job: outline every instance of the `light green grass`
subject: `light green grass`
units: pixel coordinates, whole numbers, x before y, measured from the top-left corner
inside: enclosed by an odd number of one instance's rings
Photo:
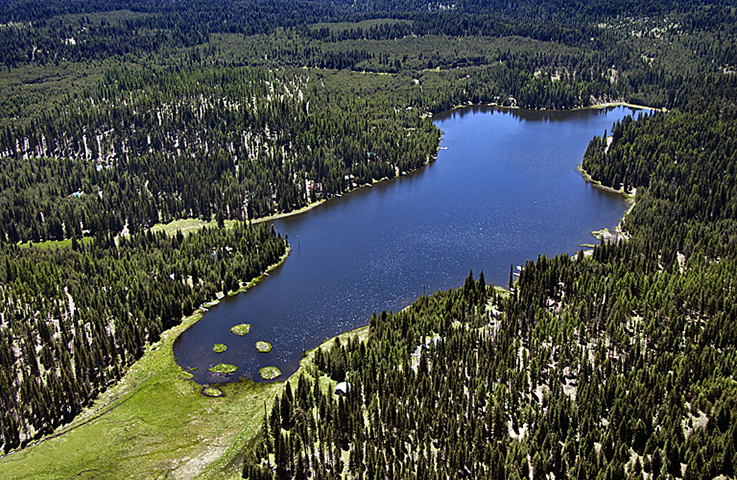
[[[213,347],[213,351],[216,353],[221,353],[227,350],[227,345],[223,344],[215,344]]]
[[[209,368],[209,371],[214,373],[229,374],[235,373],[238,369],[236,365],[221,363]]]
[[[272,349],[272,345],[268,342],[263,341],[260,341],[256,342],[256,349],[261,353],[267,353],[271,351]]]
[[[233,465],[246,442],[257,433],[261,425],[265,402],[269,403],[280,385],[248,382],[229,383],[221,386],[225,398],[210,398],[201,394],[202,387],[190,380],[182,379],[183,371],[175,362],[172,347],[175,339],[189,326],[199,320],[200,314],[186,319],[182,324],[164,333],[161,340],[148,348],[144,356],[132,366],[122,380],[103,395],[71,424],[54,433],[63,435],[48,439],[39,444],[0,459],[0,475],[4,480],[19,479],[97,478],[102,479],[150,478],[237,478],[238,471]]]
[[[262,368],[259,372],[263,379],[270,380],[276,378],[281,375],[281,371],[277,367],[273,366],[269,366]]]
[[[243,336],[249,333],[250,331],[251,325],[249,324],[240,324],[234,326],[230,329],[232,333],[237,334],[235,335]]]
[[[212,228],[217,226],[216,220],[207,221],[197,218],[187,218],[183,219],[175,220],[166,224],[157,224],[151,227],[151,232],[156,233],[162,231],[171,236],[180,231],[185,235],[196,232],[206,226]],[[225,220],[225,226],[231,228],[235,222],[235,220]]]

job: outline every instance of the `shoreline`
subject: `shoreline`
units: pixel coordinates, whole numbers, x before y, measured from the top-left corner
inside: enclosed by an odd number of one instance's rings
[[[623,101],[614,101],[595,104],[583,107],[575,107],[567,109],[549,109],[543,108],[537,109],[523,108],[516,106],[505,106],[494,103],[461,104],[439,112],[426,112],[431,118],[439,114],[452,112],[459,109],[477,107],[494,107],[507,110],[563,112],[612,108],[619,106],[642,110],[665,111],[667,109],[630,103]],[[253,225],[298,215],[305,213],[335,198],[341,198],[334,195],[333,197],[321,199],[310,203],[298,209],[245,220]],[[392,178],[372,179],[371,186],[397,179],[401,177],[415,173],[436,160],[441,148],[440,143],[441,134],[435,155],[427,158],[424,164],[404,175],[400,175]],[[584,172],[586,180],[602,189],[617,193],[624,193],[602,185]],[[363,184],[340,193],[341,196],[365,188],[369,184]],[[191,219],[178,219],[162,226],[157,225],[151,228],[160,228]],[[212,222],[202,221],[201,225],[194,227],[195,230]],[[187,228],[175,228],[186,233]],[[630,195],[626,191],[624,195]]]
[[[240,286],[239,290],[232,291],[225,294],[227,296],[233,296],[245,292],[259,284],[272,272],[282,266],[289,256],[291,252],[291,247],[289,243],[287,243],[285,252],[275,263],[268,266],[267,269],[258,276],[253,278],[244,285]]]
[[[330,201],[360,190],[365,188],[369,188],[382,183],[387,183],[405,176],[408,176],[416,173],[436,160],[440,148],[439,146],[434,156],[429,156],[422,165],[413,170],[407,172],[403,175],[398,175],[392,178],[386,177],[379,179],[372,179],[371,184],[362,184],[338,194],[334,194],[333,197],[321,199],[304,206],[298,209],[287,212],[282,212],[247,220],[246,221],[254,225],[261,223],[298,215],[305,213],[321,205]]]
[[[599,103],[583,107],[575,107],[567,109],[537,109],[523,108],[516,106],[505,106],[494,103],[486,103],[462,104],[454,106],[447,110],[435,113],[431,112],[426,112],[431,118],[442,113],[452,112],[459,109],[484,106],[487,107],[494,107],[507,110],[562,112],[585,110],[603,109],[621,106],[641,110],[665,111],[667,109],[630,103],[623,101],[615,101],[609,102]],[[306,205],[298,209],[287,212],[282,212],[247,220],[253,224],[263,223],[301,214],[309,211],[336,197],[321,199]],[[415,173],[424,167],[436,160],[441,147],[439,142],[434,156],[429,157],[423,165],[407,173],[407,175]],[[630,196],[630,194],[605,187],[581,170],[588,182],[594,184],[598,183],[599,188],[608,189],[614,193],[623,193]],[[400,175],[392,178],[372,179],[371,185],[398,179]],[[361,189],[368,186],[364,184],[347,190],[339,195],[347,194]]]
[[[639,110],[648,110],[664,112],[668,109],[631,103],[624,101],[612,101],[593,104],[588,106],[583,106],[559,109],[551,108],[523,108],[518,106],[502,105],[493,102],[487,103],[473,103],[456,105],[447,110],[440,111],[435,113],[429,112],[431,116],[452,112],[459,109],[475,107],[494,107],[506,110],[516,110],[536,112],[544,111],[547,112],[566,112],[586,110],[602,109],[618,107],[626,107]]]
[[[622,188],[616,189],[603,185],[600,181],[595,179],[579,165],[576,166],[575,170],[580,173],[585,182],[590,184],[595,188],[611,193],[623,196],[627,204],[627,208],[615,228],[615,233],[626,240],[630,238],[623,226],[623,222],[628,214],[632,211],[636,204],[636,188],[628,192]],[[348,337],[352,335],[368,335],[369,324],[337,335],[327,339],[322,343],[311,350],[307,351],[298,368],[292,375],[285,379],[283,383],[295,381],[300,373],[306,368],[306,364],[314,356],[314,352],[319,348],[324,348],[331,342],[338,338]],[[579,108],[582,109],[593,109],[606,108],[618,106],[626,106],[631,108],[661,110],[656,108],[636,105],[623,102],[611,103],[600,104]],[[454,109],[476,106],[484,106],[482,105],[471,105],[454,107]],[[497,105],[485,105],[509,109],[518,109],[518,107],[500,107]],[[504,291],[509,291],[502,287],[494,286]],[[411,307],[410,303],[405,309]],[[590,232],[594,235],[595,232]]]
[[[184,408],[191,415],[212,415],[211,411],[201,412],[204,397],[200,394],[203,386],[191,380],[177,363],[173,348],[174,344],[181,334],[203,318],[209,307],[220,302],[216,298],[196,308],[190,315],[182,318],[180,323],[161,333],[159,340],[145,346],[144,354],[127,368],[124,374],[112,385],[103,391],[69,423],[58,427],[55,431],[19,449],[15,449],[0,457],[0,463],[5,470],[17,465],[21,472],[15,478],[23,478],[32,471],[39,473],[27,457],[48,459],[51,455],[41,449],[62,450],[65,443],[79,444],[79,438],[66,437],[70,434],[88,438],[86,429],[95,430],[107,419],[106,414],[126,416],[124,405],[136,397],[143,397],[143,412],[138,409],[128,415],[146,415],[145,407],[150,407],[152,413],[163,406],[150,400],[148,391],[162,383],[179,394],[184,394],[185,400],[177,402],[177,406]],[[262,391],[272,396],[280,382],[260,383],[239,380],[220,385],[226,396],[243,397],[238,404],[232,402],[231,408],[255,408],[247,400]],[[241,293],[253,288],[266,278],[268,273],[280,267],[287,259],[291,250],[288,244],[285,253],[262,273],[229,295]],[[195,465],[202,468],[197,474],[204,473],[225,456],[236,443],[242,444],[244,430],[254,426],[247,422],[243,422],[224,452],[207,465]],[[101,458],[96,459],[102,463],[108,458],[105,445],[95,445],[95,439],[91,437],[89,441],[82,441],[82,445],[91,449],[102,447]],[[232,429],[230,418],[221,418],[223,424],[211,423],[222,430]],[[190,416],[181,416],[180,424],[167,427],[172,428],[186,427],[191,420]],[[156,444],[167,459],[167,443],[162,437],[162,442]],[[54,478],[57,471],[44,471],[45,478]],[[108,448],[114,452],[118,445],[114,444]],[[125,442],[126,438],[117,438],[113,441]],[[204,404],[208,410],[213,410],[210,405]],[[85,454],[84,449],[75,454]],[[20,460],[23,465],[16,463],[15,459]],[[213,402],[219,399],[209,398]],[[254,409],[260,412],[260,406]],[[94,458],[89,462],[95,464]],[[151,467],[157,468],[152,462]]]
[[[614,229],[616,236],[628,240],[630,237],[624,228],[623,223],[625,219],[630,213],[636,205],[636,195],[637,189],[635,188],[628,192],[623,189],[625,188],[616,189],[603,185],[600,181],[595,179],[579,164],[576,166],[575,170],[580,173],[585,182],[589,184],[594,188],[611,193],[623,196],[627,205],[627,207],[623,215]],[[596,234],[602,232],[603,229],[591,232],[592,236],[600,240],[602,239]]]
[[[296,371],[285,379],[255,383],[253,385],[265,385],[269,387],[269,394],[262,397],[264,411],[270,411],[277,394],[281,394],[288,382],[292,387],[295,392],[300,374],[310,376],[309,367],[312,363],[317,349],[328,349],[333,341],[339,338],[342,340],[357,336],[364,341],[368,340],[369,324],[341,333],[327,339],[317,346],[305,352]],[[261,431],[263,423],[261,402],[258,402],[255,418],[248,419],[251,425],[257,427],[247,432],[245,427],[230,446],[225,454],[213,461],[205,473],[207,478],[221,478],[224,475],[233,473],[229,471],[225,471],[235,456],[242,454],[242,448],[256,440]],[[232,478],[240,478],[239,471]],[[256,403],[254,398],[247,400]]]
[[[661,112],[667,111],[667,109],[663,108],[649,106],[637,104],[633,104],[625,101],[616,101],[612,102],[607,102],[595,104],[591,105],[587,107],[578,107],[571,110],[596,109],[602,109],[621,106],[641,110],[651,110]]]
[[[584,169],[583,170],[582,164],[578,164],[575,168],[576,171],[580,173],[584,180],[595,188],[599,189],[606,192],[618,194],[624,196],[626,200],[633,202],[635,201],[636,189],[630,191],[626,191],[622,188],[618,189],[611,187],[603,185],[600,181],[595,179]]]
[[[326,202],[333,198],[327,198],[325,199],[321,199],[306,205],[298,209],[287,212],[277,213],[265,216],[247,220],[247,221],[254,225],[279,219],[297,215],[307,212]]]

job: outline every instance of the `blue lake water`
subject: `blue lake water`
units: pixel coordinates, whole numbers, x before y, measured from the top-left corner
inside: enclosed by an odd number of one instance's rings
[[[591,138],[611,130],[613,122],[635,112],[628,108],[566,112],[534,112],[473,107],[437,115],[434,122],[444,132],[436,161],[416,173],[344,195],[307,212],[275,221],[276,228],[289,239],[292,249],[287,261],[264,281],[246,293],[226,299],[206,313],[202,320],[183,333],[174,348],[178,363],[186,369],[197,367],[194,380],[204,384],[251,378],[259,382],[259,368],[276,365],[285,379],[297,369],[302,352],[339,333],[367,324],[372,313],[403,308],[425,292],[460,286],[472,268],[476,276],[483,269],[487,281],[507,287],[510,265],[521,265],[541,254],[574,253],[581,249],[580,244],[596,242],[589,232],[605,227],[614,228],[627,208],[623,197],[593,188],[575,171]],[[227,376],[207,372],[209,367],[219,363],[238,365],[238,374]],[[252,331],[242,338],[229,332],[231,325],[250,322]],[[270,353],[257,353],[255,343],[262,339],[274,345]],[[211,350],[215,343],[227,344],[227,351],[218,355]]]

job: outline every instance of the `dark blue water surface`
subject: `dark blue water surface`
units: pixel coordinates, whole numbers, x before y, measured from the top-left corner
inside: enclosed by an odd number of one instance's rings
[[[292,251],[285,263],[262,283],[246,293],[224,300],[181,336],[175,345],[176,360],[184,369],[194,368],[195,381],[202,383],[236,380],[239,376],[259,380],[258,369],[273,364],[282,370],[282,380],[295,371],[303,352],[340,333],[367,324],[372,312],[402,309],[423,293],[462,285],[469,271],[484,271],[487,281],[507,286],[510,264],[519,265],[542,254],[575,253],[581,248],[578,244],[593,242],[590,231],[617,225],[625,210],[624,198],[593,188],[575,171],[592,136],[603,134],[617,120],[634,112],[626,108],[564,112],[531,112],[472,107],[436,116],[435,123],[444,132],[437,161],[412,175],[362,189],[330,201],[306,213],[274,221],[277,229],[290,240]],[[222,362],[238,365],[238,373],[229,377],[207,372],[209,367]],[[251,323],[251,333],[240,338],[229,331],[232,324]],[[271,353],[257,353],[255,343],[262,339],[274,345]],[[215,343],[227,344],[227,351],[218,355],[211,350]]]

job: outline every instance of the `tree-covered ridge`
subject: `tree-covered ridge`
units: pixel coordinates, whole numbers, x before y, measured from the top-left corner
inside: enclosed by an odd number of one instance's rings
[[[110,72],[100,86],[70,98],[66,104],[20,125],[8,126],[0,137],[3,160],[0,166],[0,208],[4,241],[71,238],[87,232],[136,231],[162,221],[194,216],[209,219],[214,213],[235,219],[255,218],[279,211],[289,211],[315,201],[382,178],[390,178],[425,164],[436,151],[439,134],[429,120],[403,108],[391,109],[391,98],[358,98],[327,83],[319,73],[242,68]]]
[[[532,314],[520,298],[491,295],[491,303],[505,311],[496,317],[485,305],[488,292],[469,281],[464,288],[418,300],[408,311],[372,318],[368,342],[336,343],[315,356],[315,364],[277,399],[264,426],[264,440],[245,456],[244,478],[334,478],[344,473],[350,478],[546,478],[551,472],[558,478],[643,478],[643,472],[653,477],[704,478],[734,474],[736,420],[733,416],[737,387],[729,375],[737,367],[735,353],[711,342],[717,338],[711,330],[676,324],[662,333],[666,318],[660,310],[643,307],[637,315],[621,322],[602,320],[600,310],[579,305],[560,309],[540,307]],[[578,281],[588,277],[599,261],[561,257],[528,265],[526,285],[553,274],[551,268],[572,266]],[[343,397],[324,387],[327,378],[334,384],[347,378],[351,391]],[[666,278],[642,292],[647,297],[672,288]],[[605,267],[614,274],[626,273],[610,264]],[[599,282],[593,282],[592,291],[604,292]]]
[[[585,2],[538,2],[453,4],[453,8],[416,7],[409,2],[393,2],[389,5],[313,1],[282,4],[266,1],[185,2],[174,5],[155,2],[93,2],[87,6],[71,2],[50,10],[33,2],[13,2],[0,12],[7,21],[0,30],[0,59],[9,70],[26,66],[113,59],[122,63],[162,56],[168,63],[184,54],[190,62],[208,58],[212,64],[311,67],[383,72],[417,72],[424,69],[503,64],[510,68],[557,78],[573,77],[576,82],[593,82],[595,87],[586,85],[582,102],[520,102],[529,107],[561,108],[588,104],[590,95],[605,101],[610,89],[613,97],[658,106],[674,107],[698,96],[721,96],[735,78],[724,73],[733,72],[737,64],[735,11],[730,6],[696,2],[663,5],[656,2],[609,2],[605,4]],[[529,39],[542,43],[518,62],[520,50]],[[538,95],[562,82],[537,85]],[[497,39],[506,39],[513,46],[497,48]]]
[[[722,16],[708,10],[708,19],[696,12],[685,15],[666,15],[652,18],[602,17],[594,21],[579,20],[574,26],[554,21],[539,22],[501,21],[495,17],[457,13],[427,14],[408,17],[408,21],[379,24],[365,22],[348,28],[343,24],[322,24],[305,28],[283,38],[273,35],[260,48],[278,50],[280,55],[269,55],[285,63],[384,72],[419,71],[436,68],[449,69],[484,66],[507,69],[516,86],[524,86],[532,75],[536,77],[523,101],[517,96],[518,92],[508,92],[520,101],[518,105],[530,108],[559,108],[583,105],[612,98],[661,107],[681,107],[699,98],[719,99],[726,96],[734,101],[734,69],[737,64],[735,45],[734,11],[726,10]],[[562,102],[552,90],[576,83],[574,101]],[[473,84],[476,70],[470,68],[462,73],[470,75]]]
[[[296,0],[285,2],[272,0],[168,1],[143,0],[139,1],[100,0],[94,1],[23,0],[4,2],[0,9],[0,62],[9,69],[28,63],[57,63],[64,60],[85,61],[110,57],[123,57],[158,53],[173,48],[189,47],[205,43],[216,33],[234,33],[246,35],[272,32],[277,28],[318,21],[340,15],[345,10],[335,3],[318,0]]]
[[[177,324],[200,304],[215,298],[217,293],[238,290],[241,285],[258,276],[286,252],[286,244],[271,226],[236,223],[231,227],[205,228],[188,236],[145,233],[114,239],[111,234],[101,235],[92,242],[74,242],[71,248],[0,245],[2,264],[0,271],[0,442],[5,452],[53,430],[56,426],[69,421],[101,391],[122,376],[126,368],[142,355],[145,346],[157,340],[161,332]]]
[[[569,108],[586,106],[598,101],[624,97],[623,88],[610,82],[611,63],[622,64],[612,57],[585,49],[536,40],[521,36],[490,37],[410,34],[398,39],[345,39],[333,41],[297,36],[254,37],[247,40],[225,37],[215,41],[223,45],[223,55],[232,56],[234,62],[264,64],[264,56],[279,64],[291,66],[305,65],[317,68],[345,69],[364,72],[397,74],[417,79],[422,87],[424,108],[432,112],[439,112],[469,102],[519,106],[525,108]],[[203,52],[204,61],[213,61]]]
[[[407,311],[372,318],[367,343],[338,344],[315,355],[314,367],[307,367],[295,393],[289,386],[274,404],[260,444],[245,455],[244,478],[332,478],[343,473],[353,478],[546,478],[552,473],[557,478],[709,478],[734,476],[737,463],[737,384],[733,376],[737,368],[737,309],[733,294],[737,286],[734,196],[734,114],[728,109],[689,114],[659,114],[616,125],[611,145],[599,137],[591,141],[583,166],[602,175],[606,185],[637,187],[637,202],[625,223],[630,240],[598,245],[590,255],[560,256],[528,262],[509,296],[485,289],[469,275],[464,288],[421,298]],[[334,382],[349,380],[352,390],[344,397],[323,388],[327,378]]]
[[[678,0],[666,4],[652,0],[616,0],[612,1],[598,0],[591,1],[583,0],[561,0],[554,2],[537,2],[533,0],[519,0],[513,3],[497,0],[461,0],[449,3],[436,0],[431,2],[420,0],[357,0],[353,2],[352,8],[365,11],[400,11],[441,12],[454,11],[476,15],[496,15],[508,21],[518,20],[532,20],[548,23],[562,22],[571,23],[587,20],[621,16],[644,17],[655,16],[671,12],[692,12],[701,8],[718,8],[723,6],[716,2],[705,2],[689,0]]]

